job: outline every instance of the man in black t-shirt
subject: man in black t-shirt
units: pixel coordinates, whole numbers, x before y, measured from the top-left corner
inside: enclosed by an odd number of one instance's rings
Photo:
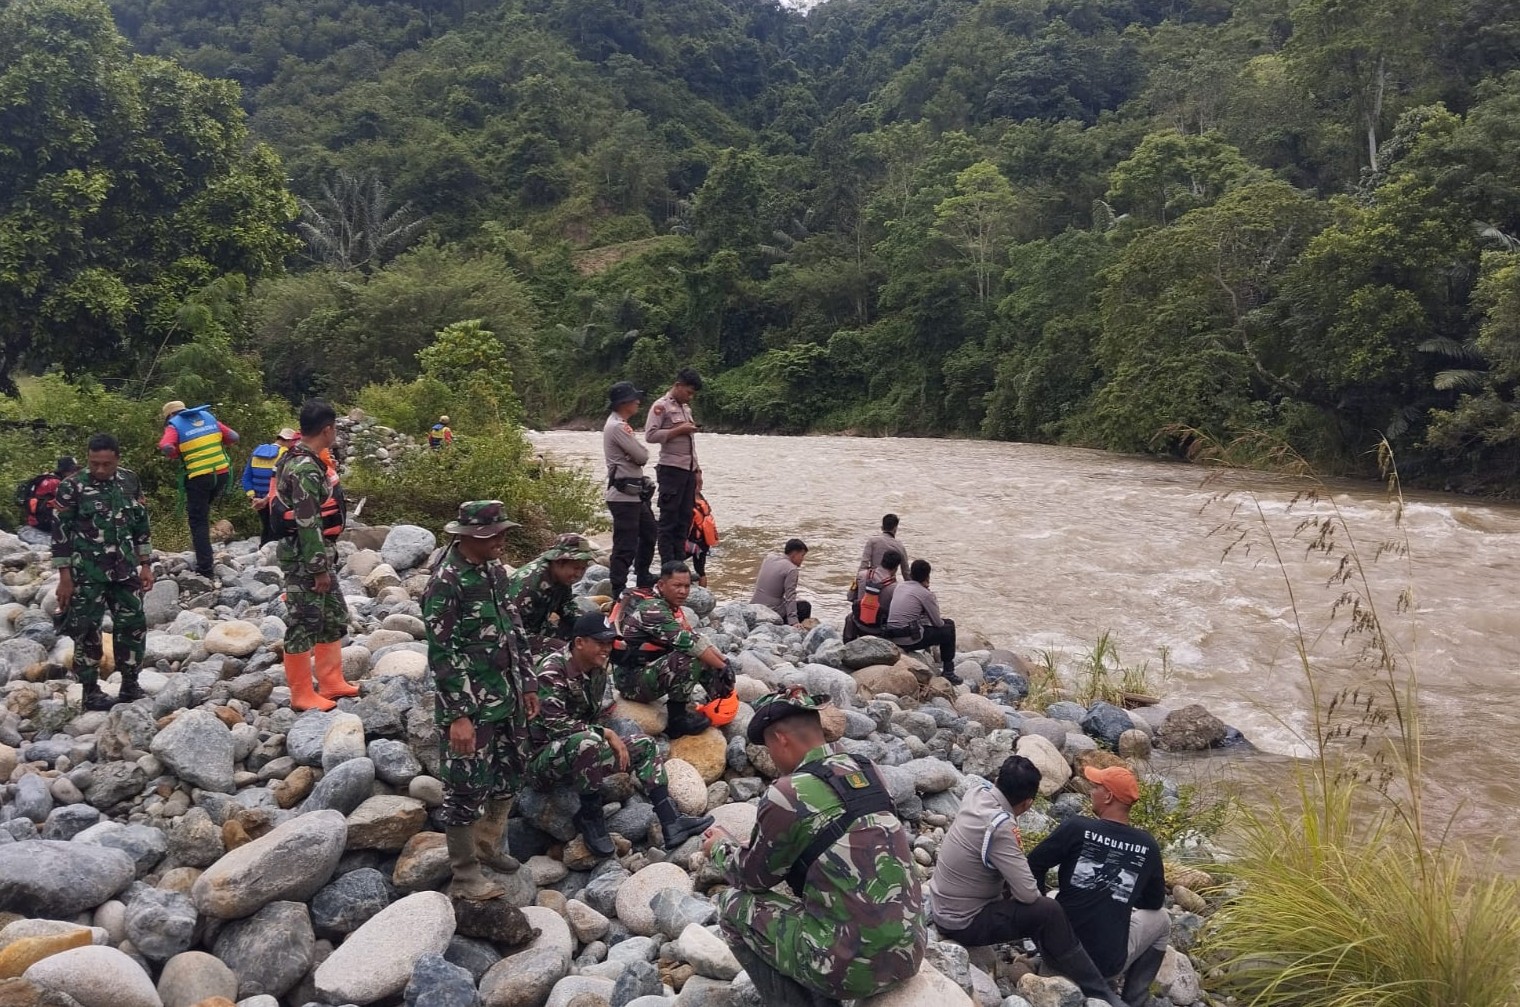
[[[1059,890],[1057,896],[1076,934],[1099,970],[1109,977],[1123,976],[1123,1000],[1131,1007],[1139,1007],[1149,1001],[1149,987],[1158,972],[1168,943],[1170,922],[1163,908],[1166,892],[1160,847],[1150,833],[1129,824],[1130,808],[1139,798],[1139,784],[1133,772],[1125,767],[1087,768],[1083,774],[1093,786],[1091,797],[1096,818],[1077,816],[1066,820],[1028,855],[1029,868],[1042,888],[1050,868],[1058,868]]]

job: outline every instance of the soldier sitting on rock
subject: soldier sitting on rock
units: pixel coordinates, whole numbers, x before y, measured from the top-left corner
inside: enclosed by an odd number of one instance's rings
[[[589,564],[595,557],[589,542],[580,534],[564,534],[543,554],[521,567],[510,577],[509,590],[523,625],[532,653],[538,656],[563,648],[570,638],[571,629],[579,612],[572,591],[572,586],[584,576]]]
[[[528,765],[529,775],[540,785],[569,784],[581,791],[580,811],[573,817],[589,850],[602,857],[614,854],[598,788],[613,773],[631,772],[650,799],[659,818],[664,848],[673,849],[712,824],[713,818],[681,815],[670,796],[666,771],[654,740],[640,733],[624,737],[608,724],[612,707],[607,664],[617,632],[601,613],[590,613],[576,619],[569,648],[551,653],[538,660],[535,675],[540,714],[528,724],[534,753]]]
[[[667,738],[701,733],[715,725],[703,712],[690,710],[687,704],[699,684],[713,701],[732,695],[737,674],[732,664],[717,649],[704,641],[689,625],[682,610],[692,587],[690,570],[679,559],[664,563],[655,588],[629,590],[614,608],[612,620],[621,638],[614,646],[614,681],[621,696],[645,704],[667,696]]]
[[[881,993],[917,975],[926,946],[923,895],[913,871],[909,836],[876,769],[867,759],[833,751],[826,743],[818,707],[823,699],[797,689],[760,698],[746,732],[751,744],[764,744],[782,774],[759,801],[755,831],[744,846],[721,829],[709,830],[704,847],[733,888],[717,896],[720,925],[765,1004],[832,1005]],[[792,894],[772,890],[785,880]]]

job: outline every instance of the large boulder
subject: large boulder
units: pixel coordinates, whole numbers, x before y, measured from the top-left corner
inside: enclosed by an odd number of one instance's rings
[[[0,909],[29,916],[52,918],[68,918],[99,905],[127,887],[136,875],[136,863],[125,851],[81,843],[40,840],[0,844]]]
[[[1156,734],[1157,746],[1168,751],[1200,751],[1223,742],[1228,732],[1225,724],[1202,706],[1195,703],[1169,713]]]
[[[1018,739],[1015,750],[1017,754],[1029,759],[1041,773],[1039,792],[1042,796],[1049,797],[1064,788],[1072,777],[1072,769],[1059,749],[1047,739],[1038,735],[1025,735]]]
[[[315,949],[315,938],[307,907],[300,902],[278,901],[265,906],[252,916],[229,923],[218,933],[214,946],[215,955],[237,975],[239,997],[261,995],[282,996],[297,985],[311,968]]]
[[[616,916],[635,935],[650,936],[656,932],[655,915],[650,903],[655,895],[661,891],[673,888],[689,894],[693,889],[692,879],[682,868],[670,863],[656,863],[645,867],[623,883],[616,893]]]
[[[363,802],[348,818],[347,849],[401,850],[410,838],[422,829],[427,817],[426,807],[422,802],[409,797],[384,795],[372,797]]]
[[[970,720],[980,724],[989,731],[1007,728],[1006,709],[995,701],[976,693],[966,693],[956,697],[954,704],[957,712]]]
[[[1091,706],[1080,722],[1084,732],[1110,750],[1117,750],[1120,736],[1125,732],[1133,728],[1134,722],[1125,710],[1104,701],[1098,701]]]
[[[710,784],[720,780],[726,768],[726,740],[721,732],[714,727],[698,734],[683,736],[670,742],[669,758],[682,760],[694,767],[705,783]]]
[[[863,636],[844,644],[842,663],[846,669],[853,671],[879,665],[891,665],[896,663],[902,652],[897,645],[880,637]]]
[[[428,529],[412,525],[398,525],[391,528],[380,551],[383,562],[401,573],[419,566],[436,549],[437,541],[435,535]]]
[[[418,960],[425,954],[443,954],[456,927],[450,898],[438,892],[421,892],[399,900],[364,923],[315,970],[315,985],[319,996],[330,1002],[366,1005],[401,992],[405,987]]]
[[[180,892],[142,886],[137,888],[127,905],[125,916],[126,936],[146,958],[155,961],[165,961],[193,947],[198,918],[195,907],[185,895]]]
[[[193,1007],[213,997],[234,1001],[238,998],[238,978],[230,968],[215,956],[201,951],[187,951],[169,960],[165,965],[159,979],[157,991],[165,1007]]]
[[[899,697],[915,695],[919,688],[918,678],[910,669],[900,664],[878,664],[865,667],[853,672],[853,677],[860,692],[869,697],[884,693]]]
[[[193,709],[182,713],[154,736],[149,750],[180,778],[202,789],[227,793],[234,792],[235,743],[228,725],[207,710]]]
[[[264,638],[260,627],[250,622],[238,620],[216,624],[206,635],[203,644],[208,654],[221,655],[243,658],[251,655],[264,645]]]
[[[962,1007],[973,1007],[972,1001],[962,989],[925,961],[917,975],[898,986],[884,993],[857,1001],[857,1007]]]
[[[327,883],[342,856],[347,836],[346,818],[338,811],[326,810],[305,814],[283,823],[265,835],[222,856],[194,882],[190,895],[199,910],[207,915],[223,919],[235,919],[253,914],[266,904],[280,899],[306,901]],[[0,846],[0,857],[6,848]]]
[[[48,957],[30,966],[23,975],[23,979],[39,988],[65,994],[82,1007],[164,1007],[151,979],[138,963],[118,949],[107,946],[89,946],[62,952]]]

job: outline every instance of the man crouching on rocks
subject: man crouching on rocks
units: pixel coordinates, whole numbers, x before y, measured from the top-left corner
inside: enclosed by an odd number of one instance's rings
[[[589,850],[604,858],[614,853],[599,792],[600,784],[613,773],[631,772],[653,804],[660,823],[664,848],[672,850],[712,824],[713,818],[680,815],[669,793],[667,774],[654,739],[640,733],[623,738],[608,723],[612,707],[607,665],[617,633],[601,613],[581,614],[573,624],[569,648],[542,656],[535,668],[535,682],[540,712],[528,725],[534,753],[527,768],[534,782],[542,785],[569,784],[580,790],[580,809],[574,819]]]
[[[445,799],[435,818],[445,829],[453,876],[450,894],[473,900],[486,900],[502,896],[506,890],[481,872],[481,861],[501,872],[514,872],[521,865],[501,848],[512,796],[520,785],[527,720],[538,717],[538,697],[532,692],[528,644],[510,600],[509,576],[501,561],[506,530],[518,526],[506,518],[505,505],[497,499],[462,503],[457,518],[443,529],[455,538],[438,559],[421,602],[427,631],[429,664],[436,686],[435,718],[441,734],[440,767]]]
[[[796,689],[760,699],[746,731],[751,744],[763,743],[782,774],[760,800],[754,834],[744,847],[721,830],[710,830],[704,847],[733,887],[717,896],[721,927],[765,1004],[801,1004],[824,1007],[881,993],[917,975],[926,946],[922,890],[913,873],[908,834],[877,771],[868,760],[832,751],[826,744],[818,708],[820,700]],[[784,879],[792,895],[771,890]]]
[[[60,576],[57,598],[62,617],[60,631],[75,640],[73,670],[84,691],[83,706],[90,711],[110,710],[113,701],[100,690],[97,679],[103,654],[101,621],[108,610],[112,615],[114,654],[123,680],[117,701],[129,703],[143,695],[137,679],[144,655],[147,625],[141,594],[153,586],[149,517],[135,473],[119,467],[120,451],[115,437],[99,432],[88,441],[87,471],[74,473],[59,484],[55,497],[56,515],[53,531],[52,558]]]

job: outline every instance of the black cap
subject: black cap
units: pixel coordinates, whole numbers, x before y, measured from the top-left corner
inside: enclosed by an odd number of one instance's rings
[[[793,716],[805,713],[817,713],[820,707],[829,700],[826,695],[810,695],[798,686],[785,691],[764,696],[754,703],[755,713],[747,726],[746,733],[748,741],[754,744],[764,744],[764,732],[767,727]]]
[[[60,456],[55,469],[55,474],[59,476],[65,476],[77,471],[79,467],[77,461],[71,456]]]
[[[598,611],[578,616],[573,626],[572,638],[587,638],[604,642],[609,642],[617,639],[618,635],[617,631],[604,615]]]
[[[621,405],[631,401],[642,401],[644,397],[644,392],[636,388],[632,382],[626,381],[621,381],[612,385],[609,391],[609,409],[614,409]]]

